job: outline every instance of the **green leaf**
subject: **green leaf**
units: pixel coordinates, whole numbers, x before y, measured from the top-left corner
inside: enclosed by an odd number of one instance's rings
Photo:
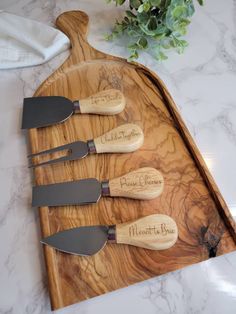
[[[182,54],[184,50],[188,45],[188,43],[184,40],[180,40],[178,44],[177,51],[179,54]]]
[[[204,1],[202,0],[198,0],[198,3],[201,5],[205,4],[204,3]]]
[[[172,16],[176,19],[178,19],[183,16],[186,15],[187,11],[185,6],[176,6],[172,12]]]
[[[162,46],[164,49],[168,49],[172,48],[169,38],[166,38],[166,39],[162,41]]]
[[[127,59],[130,63],[131,62],[135,60],[138,59],[139,56],[137,50],[134,54],[130,55],[131,56]]]
[[[152,31],[157,29],[157,21],[155,17],[153,15],[148,22],[147,27],[148,29]]]
[[[165,33],[161,33],[163,34],[155,35],[153,38],[154,40],[159,41],[165,37],[166,36]]]
[[[140,29],[142,30],[143,34],[147,34],[145,35],[152,37],[155,35],[155,31],[152,31],[148,29],[146,25],[140,24],[139,25]]]
[[[160,51],[159,56],[159,60],[165,60],[169,58],[164,54],[164,53]]]
[[[140,37],[142,38],[138,38],[140,39],[136,42],[139,48],[144,49],[146,49],[148,46],[148,42],[146,38],[144,37]]]
[[[179,24],[181,26],[185,26],[185,27],[189,25],[191,22],[190,20],[186,19],[182,19]]]
[[[149,20],[150,16],[148,13],[144,12],[140,13],[137,14],[137,19],[139,23],[143,24],[147,24]]]
[[[138,12],[141,13],[144,11],[144,5],[143,4],[138,7]]]
[[[126,0],[116,0],[116,5],[123,5],[125,1]]]
[[[144,2],[143,5],[143,10],[144,12],[148,12],[151,7],[150,3],[148,2]]]
[[[133,43],[129,45],[128,44],[128,49],[131,51],[138,49],[138,47],[137,43]]]
[[[118,33],[122,33],[124,29],[124,26],[121,24],[115,24],[113,31],[114,32]]]
[[[191,1],[187,7],[187,10],[188,14],[187,12],[188,17],[191,17],[194,13],[195,11],[194,6],[192,2]]]
[[[133,8],[137,9],[142,3],[140,0],[130,0],[130,6]]]
[[[130,61],[131,61],[138,58],[139,54],[138,56],[138,53],[136,49],[131,49],[130,51],[130,55],[128,59]]]
[[[131,12],[132,11],[127,10],[126,13],[127,16],[131,18],[136,18],[136,15]]]
[[[161,1],[162,0],[150,0],[150,4],[155,7],[160,7]]]
[[[105,33],[104,38],[106,41],[110,41],[113,40],[113,34],[106,34]]]
[[[156,51],[155,56],[156,59],[160,61],[168,59],[168,57],[161,51]]]

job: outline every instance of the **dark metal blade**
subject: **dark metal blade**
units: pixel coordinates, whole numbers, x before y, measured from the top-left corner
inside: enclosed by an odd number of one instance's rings
[[[96,253],[104,247],[107,241],[108,227],[101,225],[99,226],[85,226],[71,229],[59,232],[51,236],[44,238],[41,242],[48,245],[53,247],[58,250],[68,253],[78,255],[84,255],[82,256],[92,255]]]
[[[88,146],[87,142],[80,141],[76,141],[69,144],[67,144],[37,153],[29,155],[28,158],[32,158],[43,155],[50,154],[61,151],[65,151],[66,154],[64,156],[57,158],[51,159],[47,161],[39,163],[33,163],[31,160],[31,165],[28,167],[36,167],[44,165],[52,164],[57,162],[68,161],[72,161],[78,159],[84,158],[88,153]]]
[[[92,203],[96,203],[100,199],[101,195],[101,183],[97,179],[94,178],[90,179],[86,179],[77,181],[46,185],[37,186],[33,187],[32,206],[42,207],[43,206],[51,206],[74,205],[82,205]]]
[[[72,101],[64,97],[60,96],[44,96],[42,97],[33,97],[24,99],[23,109],[22,124],[22,129],[36,128],[48,126],[57,123],[62,122],[68,118],[73,114],[74,109],[74,105]]]

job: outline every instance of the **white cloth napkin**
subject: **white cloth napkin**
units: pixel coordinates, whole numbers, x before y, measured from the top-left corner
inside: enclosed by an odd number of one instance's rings
[[[2,11],[0,11],[0,69],[6,69],[30,66],[41,64],[49,60],[61,52],[69,48],[70,46],[70,42],[66,35],[60,31],[49,26],[33,20],[28,19]]]

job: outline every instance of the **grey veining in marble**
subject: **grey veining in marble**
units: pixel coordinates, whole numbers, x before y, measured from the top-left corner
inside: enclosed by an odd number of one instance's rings
[[[220,189],[232,213],[236,219],[236,199],[235,188],[236,168],[235,164],[236,150],[236,0],[221,1],[217,0],[207,0],[203,8],[196,7],[197,11],[190,26],[187,38],[189,46],[184,55],[169,52],[169,59],[163,63],[157,63],[147,52],[143,52],[139,61],[153,70],[162,78],[176,102],[187,125]],[[26,136],[20,129],[21,122],[22,98],[32,95],[41,82],[49,76],[65,59],[70,53],[66,52],[43,65],[30,68],[0,71],[0,210],[0,314],[50,314],[50,307],[45,267],[40,242],[39,218],[36,209],[31,208],[31,175],[27,165],[27,149]],[[201,314],[210,313],[219,314],[223,313],[230,314],[236,313],[236,253],[231,253],[145,282],[70,306],[57,312],[61,314],[119,313],[154,314],[158,313]],[[110,30],[115,19],[121,17],[123,8],[107,5],[105,1],[51,0],[0,0],[0,9],[40,21],[49,25],[53,25],[57,16],[64,11],[75,9],[86,11],[90,17],[90,27],[89,42],[98,49],[112,54],[127,57],[128,53],[122,40],[112,43],[104,41],[102,36]]]

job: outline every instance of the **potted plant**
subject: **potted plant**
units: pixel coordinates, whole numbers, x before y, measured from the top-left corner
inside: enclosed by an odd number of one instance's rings
[[[128,48],[130,52],[129,60],[137,59],[139,55],[138,52],[145,49],[150,49],[153,53],[156,59],[163,60],[167,58],[164,50],[171,49],[175,49],[178,53],[182,53],[188,44],[183,38],[186,33],[191,18],[194,13],[194,0],[129,0],[129,10],[126,10],[123,20],[116,22],[112,31],[110,34],[106,35],[106,40],[113,40],[122,35],[127,35],[129,39],[129,43]],[[114,1],[118,5],[123,5],[127,0],[107,0],[107,2]],[[201,5],[203,5],[203,0],[196,0]]]

